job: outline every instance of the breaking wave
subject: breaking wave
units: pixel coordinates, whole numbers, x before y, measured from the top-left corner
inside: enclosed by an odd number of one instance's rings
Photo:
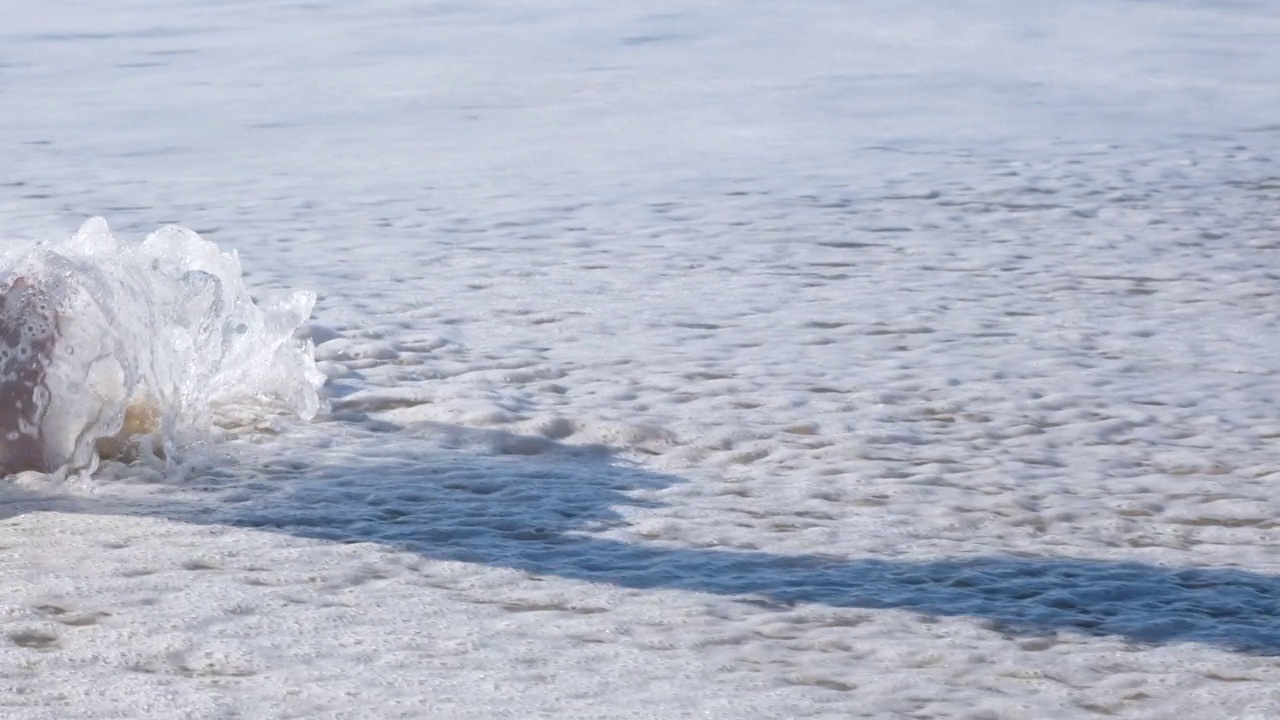
[[[287,410],[309,420],[321,409],[317,391],[324,379],[315,364],[311,342],[296,337],[316,301],[313,292],[290,292],[266,296],[255,302],[244,283],[237,253],[225,252],[186,228],[168,225],[137,243],[117,241],[102,218],[92,218],[68,241],[40,245],[3,264],[4,282],[0,292],[0,470],[94,470],[100,454],[127,445],[167,450],[206,430],[220,415]]]

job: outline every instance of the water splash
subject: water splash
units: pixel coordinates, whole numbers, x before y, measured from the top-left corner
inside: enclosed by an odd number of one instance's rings
[[[310,420],[321,408],[317,392],[325,377],[315,366],[311,343],[295,336],[314,306],[314,293],[296,292],[268,296],[255,302],[243,282],[239,259],[187,229],[168,225],[138,243],[117,241],[102,218],[93,218],[62,244],[42,244],[5,264],[0,300],[0,470],[11,472],[28,469],[93,471],[101,450],[134,442],[168,450],[199,435],[221,416],[284,409]]]

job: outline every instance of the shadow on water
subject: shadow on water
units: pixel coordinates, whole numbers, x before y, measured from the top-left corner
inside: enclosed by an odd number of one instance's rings
[[[342,542],[375,542],[408,549],[428,558],[468,562],[638,589],[677,589],[730,596],[781,607],[807,602],[845,608],[902,609],[931,615],[974,617],[1007,634],[1035,636],[1063,630],[1145,643],[1198,642],[1250,654],[1280,655],[1280,577],[1234,569],[1170,568],[1135,562],[1044,557],[983,556],[927,561],[778,554],[724,549],[694,549],[629,543],[591,535],[592,531],[625,522],[618,508],[639,505],[632,491],[661,489],[683,480],[610,461],[606,453],[580,453],[560,446],[533,456],[483,455],[437,447],[432,453],[345,466],[320,460],[264,467],[262,478],[247,485],[212,476],[188,481],[211,502],[184,501],[122,510],[188,522],[253,528]],[[122,512],[120,507],[95,507],[92,498],[36,499],[7,503],[6,516],[39,509],[85,512]]]

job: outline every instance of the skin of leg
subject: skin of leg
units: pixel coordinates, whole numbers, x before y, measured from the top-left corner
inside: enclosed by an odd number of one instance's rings
[[[7,474],[28,470],[49,471],[41,426],[49,397],[47,372],[58,337],[58,316],[44,287],[38,282],[25,277],[16,277],[0,293],[0,472]]]

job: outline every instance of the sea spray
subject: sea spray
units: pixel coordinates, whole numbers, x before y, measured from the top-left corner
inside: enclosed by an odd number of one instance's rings
[[[92,218],[66,242],[40,245],[5,264],[5,301],[0,306],[0,398],[9,409],[0,408],[0,465],[7,472],[25,469],[93,471],[102,450],[140,444],[169,451],[199,436],[223,416],[243,417],[246,407],[259,413],[286,410],[308,420],[321,409],[317,391],[325,378],[315,365],[311,343],[296,336],[313,308],[315,294],[301,291],[266,295],[256,302],[244,285],[239,258],[185,228],[168,225],[136,244],[115,239],[103,218]]]

